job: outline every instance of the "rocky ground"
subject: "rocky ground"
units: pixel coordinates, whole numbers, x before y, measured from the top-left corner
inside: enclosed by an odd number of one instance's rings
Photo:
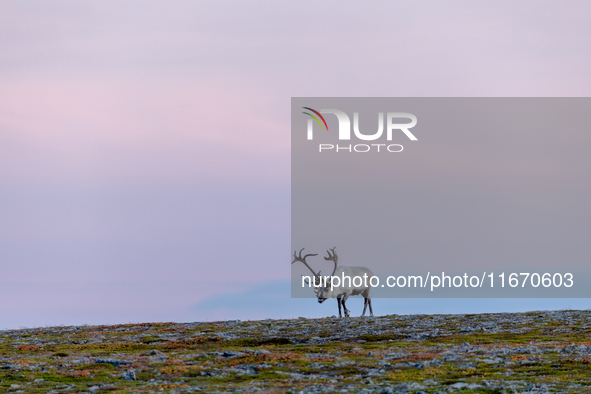
[[[552,392],[591,393],[591,311],[557,311],[514,314],[449,315],[396,315],[372,318],[342,318],[215,322],[211,323],[163,323],[92,326],[53,327],[0,331],[0,393],[104,393],[191,392],[394,393],[441,393],[445,392],[472,393]]]

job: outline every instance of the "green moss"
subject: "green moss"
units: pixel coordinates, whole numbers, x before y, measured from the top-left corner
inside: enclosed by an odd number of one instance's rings
[[[166,339],[162,339],[160,336],[154,335],[149,335],[151,336],[146,336],[142,337],[141,342],[147,344],[153,343],[156,342],[164,342],[168,341]]]
[[[286,345],[291,344],[291,340],[287,338],[280,337],[270,338],[244,338],[227,341],[223,342],[225,346],[243,347],[255,347],[269,345]]]
[[[358,338],[369,342],[387,341],[390,340],[394,341],[403,340],[407,338],[407,336],[406,335],[394,334],[382,334],[378,335],[364,334]]]
[[[210,383],[226,383],[231,382],[236,383],[252,381],[257,380],[284,380],[292,378],[288,375],[284,374],[280,374],[270,371],[265,370],[253,375],[240,375],[231,373],[224,377],[213,377],[209,378]]]
[[[90,370],[109,371],[114,370],[116,367],[114,365],[107,363],[94,363],[92,364],[85,364],[77,367],[76,369],[79,370]]]
[[[48,382],[71,383],[82,383],[91,382],[92,378],[85,376],[75,376],[65,375],[53,373],[35,373],[35,379],[44,379],[44,381]]]

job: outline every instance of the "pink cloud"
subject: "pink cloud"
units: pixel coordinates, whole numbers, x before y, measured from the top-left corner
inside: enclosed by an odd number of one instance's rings
[[[289,151],[289,127],[268,117],[270,97],[263,92],[257,92],[250,86],[229,81],[168,79],[152,81],[147,78],[103,79],[92,77],[38,77],[3,82],[3,93],[0,97],[0,127],[2,131],[2,163],[0,173],[3,178],[57,178],[67,182],[67,178],[132,179],[236,179],[257,173],[257,177],[277,180],[288,175]],[[272,162],[277,164],[270,166],[265,163]]]

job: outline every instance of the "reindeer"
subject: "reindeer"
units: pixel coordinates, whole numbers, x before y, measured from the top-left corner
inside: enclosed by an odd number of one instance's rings
[[[366,309],[369,305],[370,314],[373,318],[373,312],[369,293],[372,287],[364,281],[360,286],[355,286],[352,282],[352,279],[357,276],[362,278],[365,276],[369,281],[374,275],[371,270],[365,267],[360,267],[338,266],[338,256],[335,250],[336,247],[327,251],[328,255],[325,260],[334,262],[335,267],[330,277],[335,276],[341,278],[351,278],[351,281],[342,280],[339,286],[334,286],[331,291],[331,283],[326,283],[325,286],[315,286],[315,292],[319,303],[323,303],[327,298],[336,298],[338,303],[339,317],[342,317],[341,306],[342,305],[346,317],[350,317],[350,312],[346,307],[345,303],[350,296],[359,295],[363,296],[364,300],[364,307],[362,316],[365,316]],[[298,257],[295,252],[292,264],[298,261],[304,263],[313,274],[315,283],[321,283],[321,279],[320,272],[316,273],[307,263],[305,259],[310,256],[315,256],[318,254],[311,254],[305,255],[302,259],[301,252],[305,249],[301,249]]]

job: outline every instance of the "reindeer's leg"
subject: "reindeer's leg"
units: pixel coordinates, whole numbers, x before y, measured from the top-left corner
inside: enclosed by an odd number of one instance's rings
[[[337,297],[338,306],[339,314],[339,318],[343,317],[342,316],[341,311],[341,298]]]
[[[375,316],[373,314],[373,312],[371,302],[371,298],[368,297],[368,303],[371,317]]]
[[[361,316],[364,317],[365,315],[368,303],[368,298],[364,298],[364,305],[363,312]]]
[[[348,295],[345,295],[342,300],[342,304],[344,309],[345,315],[345,317],[349,317],[350,316],[350,312],[347,308],[345,304],[346,300],[348,299]]]

